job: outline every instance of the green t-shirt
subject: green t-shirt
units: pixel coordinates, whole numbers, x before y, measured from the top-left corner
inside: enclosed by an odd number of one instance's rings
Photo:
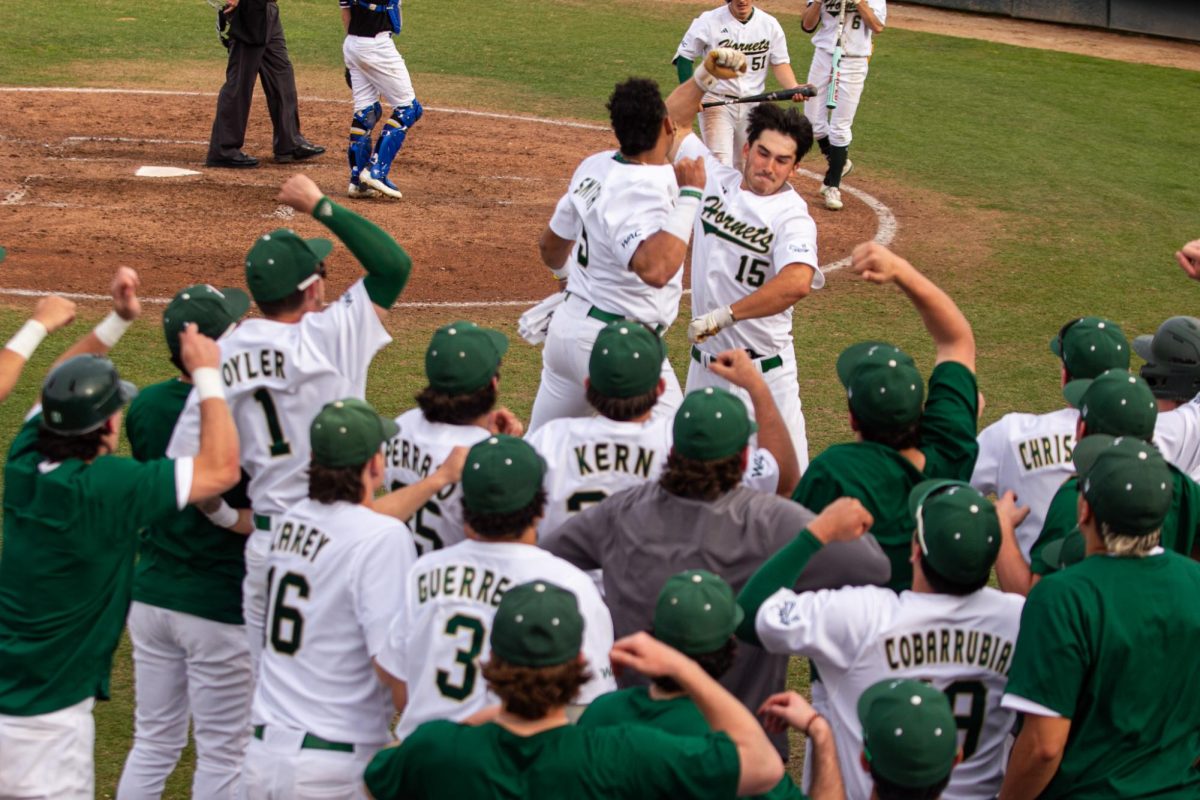
[[[424,723],[399,746],[380,751],[367,768],[363,779],[375,800],[438,798],[570,798],[576,800],[663,798],[734,798],[741,770],[735,745],[723,732],[700,736],[675,736],[644,726],[588,728],[566,725],[524,738],[493,723],[473,727],[446,721]]]
[[[703,736],[712,732],[707,721],[689,696],[666,699],[652,699],[648,687],[640,686],[613,692],[598,697],[588,706],[578,723],[579,727],[594,728],[618,725],[643,724],[671,734],[685,736]],[[809,800],[786,774],[777,786],[768,793],[754,796],[763,800]]]
[[[3,550],[0,554],[0,714],[31,716],[59,710],[91,697],[107,699],[112,657],[128,612],[138,529],[177,512],[174,461],[162,459],[145,463],[112,455],[101,456],[89,464],[75,459],[56,464],[47,463],[35,449],[41,414],[24,424],[11,446],[5,468]]]
[[[244,553],[246,537],[214,525],[192,505],[142,532],[133,590],[133,600],[227,624],[243,624],[241,585],[245,574]],[[134,457],[140,462],[164,457],[174,428],[192,388],[190,384],[173,379],[146,388],[132,401],[127,415],[126,430]],[[250,507],[243,491],[240,497],[227,496],[233,506]]]
[[[1039,581],[1026,600],[1006,693],[1037,703],[1072,721],[1060,769],[1040,798],[1200,797],[1200,771],[1194,766],[1200,751],[1200,669],[1195,668],[1200,626],[1200,564],[1170,552],[1144,558],[1117,558],[1098,554]]]
[[[912,568],[909,560],[915,523],[908,509],[908,496],[914,486],[925,479],[940,478],[969,481],[978,452],[976,434],[978,392],[975,375],[961,363],[945,362],[935,367],[929,379],[927,401],[922,415],[920,449],[926,460],[924,470],[919,470],[896,449],[872,442],[855,442],[831,446],[814,459],[805,472],[793,495],[793,500],[818,513],[839,497],[847,496],[859,499],[875,519],[871,531],[889,557],[893,573],[887,587],[899,591],[911,588]]]
[[[1168,465],[1172,476],[1173,486],[1172,504],[1162,525],[1161,544],[1163,548],[1189,557],[1197,540],[1197,532],[1200,527],[1200,486],[1173,465]],[[1077,476],[1071,476],[1063,484],[1053,497],[1044,521],[1041,533],[1031,549],[1031,573],[1045,575],[1054,571],[1043,559],[1044,548],[1052,542],[1060,540],[1077,527],[1079,490]]]

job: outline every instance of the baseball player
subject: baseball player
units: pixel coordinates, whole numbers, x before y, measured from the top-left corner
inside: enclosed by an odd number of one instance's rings
[[[1032,590],[1025,604],[1003,706],[1024,716],[1000,794],[1001,800],[1096,798],[1195,797],[1200,791],[1200,774],[1195,763],[1200,740],[1200,670],[1193,668],[1200,631],[1200,607],[1193,601],[1200,592],[1200,565],[1158,546],[1159,532],[1172,503],[1170,469],[1153,446],[1136,438],[1095,435],[1079,442],[1073,456],[1082,481],[1076,517],[1089,555],[1080,562],[1043,579]]]
[[[607,105],[620,150],[599,152],[585,159],[576,170],[539,241],[541,258],[559,280],[567,279],[567,297],[555,311],[546,335],[540,383],[531,414],[529,432],[556,418],[589,415],[584,386],[589,358],[596,335],[605,324],[623,319],[645,323],[661,335],[676,319],[682,288],[681,268],[700,203],[700,189],[704,184],[703,162],[684,159],[673,166],[667,156],[675,131],[657,85],[652,80],[632,78],[616,86]],[[715,50],[697,70],[694,80],[703,85],[713,85],[720,75],[735,75],[735,70],[719,63]],[[677,407],[682,397],[678,380],[666,358],[661,367],[666,390],[660,401],[668,411]],[[725,49],[725,58],[740,55]]]
[[[438,720],[425,723],[397,747],[380,752],[363,776],[371,795],[378,800],[487,797],[668,798],[735,797],[767,791],[783,777],[783,766],[753,715],[692,660],[642,632],[614,644],[612,660],[652,678],[669,678],[679,685],[703,712],[713,731],[701,737],[678,737],[639,724],[586,729],[569,723],[567,708],[595,667],[588,660],[584,643],[588,621],[572,592],[542,579],[509,588],[500,600],[489,635],[490,653],[480,672],[501,704],[492,721],[473,726]]]
[[[1009,413],[985,428],[978,436],[978,456],[969,482],[981,493],[1000,496],[1011,490],[1029,513],[1016,529],[1017,542],[1024,560],[1029,561],[1030,551],[1042,528],[1051,499],[1073,471],[1071,458],[1079,412],[1069,406],[1045,414]],[[1067,322],[1050,342],[1050,350],[1058,358],[1063,386],[1075,379],[1092,379],[1109,369],[1129,369],[1131,347],[1118,323],[1091,315]]]
[[[339,237],[368,273],[330,306],[324,306],[325,262],[334,245],[327,239],[305,240],[286,228],[260,236],[246,256],[247,286],[263,317],[249,319],[221,341],[222,356],[221,375],[240,437],[242,466],[250,478],[248,491],[256,529],[247,542],[243,611],[252,658],[256,660],[263,642],[267,576],[265,564],[271,542],[271,520],[307,496],[305,473],[309,463],[308,429],[314,409],[333,398],[364,396],[368,366],[376,353],[392,339],[381,322],[406,284],[412,261],[387,232],[333,202],[305,175],[295,175],[283,185],[278,200],[322,222]],[[195,401],[193,396],[178,424],[167,454],[177,456],[194,446]]]
[[[636,323],[613,322],[600,331],[589,361],[588,400],[600,416],[553,420],[526,438],[547,462],[545,515],[539,525],[539,542],[545,547],[562,524],[580,511],[621,490],[659,479],[672,447],[674,418],[662,412],[657,402],[665,388],[658,367],[665,355],[665,343],[650,330]],[[714,360],[709,367],[744,387],[760,411],[759,447],[750,449],[742,476],[742,485],[758,491],[789,496],[800,474],[786,428],[772,401],[761,374],[743,351],[731,351]]]
[[[555,580],[575,595],[586,623],[582,649],[590,666],[591,678],[582,684],[576,703],[584,704],[615,687],[608,654],[613,642],[612,619],[592,580],[586,574],[536,546],[536,526],[544,508],[544,462],[527,442],[500,433],[475,444],[469,452],[463,472],[461,501],[466,540],[422,556],[407,574],[407,599],[393,621],[387,643],[377,659],[380,667],[403,684],[409,700],[395,732],[402,742],[424,721],[440,719],[463,720],[492,703],[484,682],[479,679],[479,662],[488,657],[487,642],[499,604],[510,588],[534,580]]]
[[[385,479],[382,445],[397,432],[394,421],[381,417],[363,400],[348,398],[326,404],[312,422],[308,498],[285,511],[272,529],[268,565],[269,623],[253,705],[253,734],[244,765],[244,794],[247,800],[339,798],[363,798],[362,773],[372,756],[388,742],[394,703],[402,709],[404,695],[383,682],[387,676],[377,673],[375,661],[387,638],[389,622],[404,607],[405,577],[417,557],[412,537],[402,522],[372,510],[373,498]]]
[[[872,798],[879,800],[904,800],[942,797],[953,770],[960,762],[961,756],[956,737],[946,735],[957,725],[954,713],[946,696],[930,685],[921,681],[889,679],[879,682],[864,692],[857,702],[857,716],[863,732],[862,766],[869,771],[873,787]]]
[[[76,307],[73,302],[57,295],[40,298],[31,318],[17,331],[0,352],[0,404],[7,398],[16,384],[27,362],[46,336],[70,324],[74,320]],[[4,261],[7,255],[6,249],[0,246],[0,264]]]
[[[702,94],[705,102],[736,98],[764,92],[768,67],[781,88],[790,89],[798,85],[791,66],[784,31],[776,18],[754,5],[753,0],[728,0],[721,6],[703,13],[693,20],[676,51],[673,62],[677,68],[680,84],[686,85],[693,76],[695,60],[718,48],[730,48],[744,54],[748,68],[740,75],[719,81]],[[700,126],[704,143],[720,163],[741,170],[753,104],[732,104],[704,109],[700,115]],[[692,107],[699,108],[699,97]],[[684,128],[691,130],[691,121]]]
[[[801,21],[802,29],[809,34],[815,31],[812,41],[814,52],[807,81],[817,89],[816,95],[805,102],[805,112],[811,122],[818,146],[829,163],[821,191],[827,209],[840,210],[843,206],[840,189],[840,181],[853,167],[847,156],[852,138],[851,128],[863,91],[873,48],[873,36],[884,29],[887,13],[886,0],[809,0]],[[836,107],[829,107],[831,89]],[[835,53],[839,55],[834,83]]]
[[[854,248],[850,270],[875,284],[896,284],[914,305],[935,345],[936,361],[925,397],[925,382],[909,356],[890,344],[864,341],[844,350],[837,361],[837,374],[846,391],[851,426],[857,441],[830,446],[812,461],[792,498],[816,512],[843,496],[859,498],[875,520],[872,530],[892,562],[890,587],[898,591],[909,588],[912,576],[911,545],[915,524],[907,504],[912,487],[929,478],[967,479],[971,475],[977,451],[976,436],[979,396],[975,375],[975,341],[971,326],[952,299],[905,260],[878,244],[866,243]]]
[[[1159,413],[1153,441],[1167,460],[1195,480],[1200,477],[1200,404],[1195,401],[1200,388],[1200,319],[1178,315],[1163,322],[1153,336],[1138,336],[1133,343],[1134,351],[1146,361],[1138,373],[1148,384],[1156,397]]]
[[[907,501],[918,527],[910,548],[913,570],[912,590],[897,594],[885,588],[865,587],[798,593],[791,589],[810,557],[830,541],[852,540],[871,526],[872,517],[856,499],[838,500],[839,510],[815,520],[750,579],[738,600],[746,612],[740,635],[772,652],[809,656],[819,670],[826,696],[821,711],[830,713],[849,797],[865,800],[872,794],[869,776],[857,765],[865,744],[856,715],[858,698],[879,680],[915,679],[930,682],[950,699],[963,756],[942,796],[948,800],[989,800],[995,796],[1003,777],[1006,755],[1005,742],[1016,716],[1000,707],[1020,623],[1023,598],[986,586],[1002,541],[1001,520],[991,502],[962,481],[930,480],[915,486]]]
[[[116,312],[67,352],[71,357],[54,367],[43,384],[40,400],[11,444],[4,470],[4,546],[0,562],[0,776],[0,797],[85,799],[94,797],[94,724],[91,712],[96,699],[108,699],[111,662],[128,612],[138,530],[171,518],[188,504],[213,498],[237,484],[237,435],[222,393],[217,345],[190,328],[181,335],[181,363],[192,375],[200,406],[199,450],[194,458],[141,462],[117,456],[123,408],[136,391],[100,353],[107,352],[139,311],[133,271],[125,270]]]
[[[383,0],[379,2],[364,0],[339,0],[343,24],[347,34],[343,44],[343,55],[355,109],[350,131],[348,154],[350,177],[348,192],[349,197],[369,197],[379,193],[398,199],[403,195],[389,177],[391,166],[406,138],[408,130],[423,116],[423,107],[416,97],[406,64],[393,42],[393,37],[400,34],[402,25],[401,0]],[[382,117],[381,96],[392,108],[377,142],[372,146],[372,131]]]
[[[241,608],[245,537],[253,529],[249,511],[234,512],[237,533],[206,518],[197,507],[191,506],[151,527],[142,535],[128,623],[133,647],[135,703],[134,743],[126,761],[116,795],[122,800],[160,797],[187,741],[189,721],[193,722],[196,742],[196,765],[192,785],[193,798],[233,798],[247,740],[249,703],[253,684]],[[194,384],[181,359],[181,334],[186,324],[195,324],[201,333],[216,341],[233,329],[249,307],[250,299],[243,291],[200,284],[179,291],[163,313],[163,327],[171,361],[179,371],[178,376],[143,389],[130,405],[125,425],[134,458],[145,463],[164,457],[171,435]],[[242,487],[233,504],[248,509],[249,502]]]
[[[739,170],[722,165],[697,137],[689,133],[702,93],[693,81],[680,85],[667,100],[668,109],[679,130],[687,132],[673,153],[674,158],[704,158],[706,181],[701,212],[697,220],[691,257],[692,319],[687,335],[692,345],[687,392],[714,385],[734,392],[750,405],[746,394],[704,367],[723,351],[743,348],[758,365],[787,424],[802,472],[808,463],[807,437],[800,399],[792,330],[792,306],[826,281],[818,266],[816,227],[803,200],[787,181],[812,143],[811,125],[800,113],[771,104],[760,104],[749,116],[748,141],[741,146],[745,166]]]
[[[467,321],[459,321],[440,327],[433,335],[425,354],[425,372],[429,384],[415,397],[419,406],[396,417],[398,432],[386,445],[386,485],[393,490],[408,486],[428,477],[457,448],[467,448],[498,432],[520,436],[521,424],[508,408],[496,408],[500,363],[508,347],[507,337],[499,331],[483,328]],[[419,555],[457,543],[464,539],[459,484],[452,481],[419,508],[408,523],[416,539]]]
[[[730,586],[718,576],[705,570],[688,570],[675,575],[668,579],[658,597],[651,634],[655,639],[676,649],[694,660],[712,678],[719,681],[731,665],[737,644],[732,636],[743,616]],[[703,736],[710,732],[707,720],[689,696],[672,679],[656,678],[647,686],[635,686],[600,696],[587,708],[577,724],[584,728],[631,724],[643,724],[673,734],[688,736]],[[816,740],[812,799],[817,800],[842,800],[844,792],[832,733],[827,722],[818,716],[800,722],[797,727]],[[771,792],[761,797],[773,800],[804,800],[805,796],[786,775]],[[781,695],[772,695],[760,709],[760,714],[778,711]],[[808,706],[801,697],[796,707]]]

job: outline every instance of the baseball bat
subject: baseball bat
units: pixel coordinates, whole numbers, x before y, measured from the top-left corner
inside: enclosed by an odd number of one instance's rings
[[[806,85],[787,89],[779,90],[731,99],[701,103],[701,108],[707,108],[726,105],[754,102],[760,102],[791,99],[797,95],[808,97],[814,97],[816,92],[811,86]]]
[[[826,105],[827,109],[835,109],[838,103],[837,98],[837,92],[840,75],[840,63],[843,53],[843,38],[846,12],[849,0],[842,0],[839,14],[834,48],[831,60],[831,78],[827,94]]]

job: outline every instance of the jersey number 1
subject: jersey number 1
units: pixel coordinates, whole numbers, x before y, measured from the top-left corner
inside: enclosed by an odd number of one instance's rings
[[[272,457],[290,455],[291,451],[290,445],[283,434],[275,404],[269,391],[265,388],[260,388],[253,393],[252,397],[262,408],[266,420],[271,442],[270,453]]]

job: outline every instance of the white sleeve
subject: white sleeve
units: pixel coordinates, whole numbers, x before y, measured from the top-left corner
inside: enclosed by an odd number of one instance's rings
[[[358,548],[351,584],[351,593],[355,613],[370,655],[377,659],[386,649],[392,624],[403,610],[407,597],[407,585],[405,579],[416,558],[415,546],[411,535],[402,523],[397,522],[384,528],[379,534]]]
[[[583,572],[576,570],[578,575],[571,588],[576,594],[581,612],[585,621],[584,639],[582,650],[593,676],[591,680],[581,688],[577,701],[581,705],[589,703],[597,697],[617,689],[610,659],[610,655],[614,641],[614,633],[611,615],[593,581]]]
[[[183,411],[178,418],[165,454],[167,458],[176,459],[195,456],[199,451],[200,423],[200,413],[198,393],[192,390],[189,394]]]
[[[973,473],[969,481],[972,487],[983,494],[993,493],[998,495],[1002,488],[998,486],[1000,454],[1009,443],[1006,431],[1005,418],[1001,418],[981,431],[977,437],[978,453]]]
[[[619,195],[609,200],[603,216],[607,236],[615,255],[627,269],[639,245],[661,229],[676,200],[669,188],[664,182],[640,180],[630,182]]]
[[[398,612],[391,620],[382,646],[375,654],[375,659],[378,666],[397,679],[405,681],[409,679],[407,667],[408,637],[412,630],[413,622],[412,611],[416,601],[412,593],[409,589],[412,585],[412,574],[409,570],[405,584],[405,597]]]
[[[888,589],[876,587],[852,587],[843,589],[796,593],[788,589],[780,589],[763,603],[756,616],[756,630],[765,650],[774,653],[787,653],[812,657],[823,668],[825,664],[844,671],[855,661],[860,651],[877,638],[876,633],[890,616],[898,601],[896,594]]]
[[[368,368],[376,353],[393,340],[385,329],[365,288],[364,281],[360,278],[336,301],[318,313],[306,314],[301,321],[304,345],[325,353],[357,390],[358,396],[364,395]]]
[[[773,494],[778,490],[779,472],[778,463],[771,452],[763,448],[752,448],[746,461],[747,465],[742,477],[742,485],[749,489],[768,494]]]
[[[772,24],[769,63],[773,65],[790,63],[790,57],[787,46],[786,38],[781,24],[777,20]]]
[[[1033,714],[1039,716],[1053,718],[1061,718],[1062,714],[1032,701],[1010,693],[1005,693],[1002,698],[1001,703],[1002,708],[1025,714]]]
[[[708,45],[705,39],[703,22],[701,17],[696,17],[689,27],[675,53],[672,62],[677,58],[682,57],[692,61],[708,51]]]
[[[573,204],[570,200],[570,191],[561,197],[549,222],[548,226],[553,233],[563,239],[573,241],[579,237],[582,222]]]
[[[1195,480],[1200,473],[1200,427],[1197,423],[1200,416],[1200,407],[1194,400],[1176,409],[1158,414],[1153,440],[1165,459]]]
[[[801,215],[797,213],[783,220],[783,224],[776,227],[777,234],[772,251],[773,266],[777,274],[789,265],[798,263],[813,267],[814,273],[811,284],[813,289],[821,289],[825,284],[825,277],[819,266],[817,246],[817,231],[815,223],[807,214]]]
[[[694,132],[690,132],[681,140],[676,152],[675,161],[677,163],[681,160],[687,158],[705,158],[706,162],[712,157],[711,151],[704,143]]]
[[[886,24],[887,11],[886,0],[867,0],[867,3],[881,23]]]
[[[189,457],[175,459],[175,475],[177,508],[182,511],[188,505],[194,477],[194,459]]]

